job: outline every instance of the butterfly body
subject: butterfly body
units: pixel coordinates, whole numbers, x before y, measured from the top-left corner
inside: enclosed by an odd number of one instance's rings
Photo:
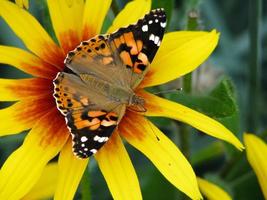
[[[73,152],[80,158],[86,158],[96,153],[108,140],[122,119],[127,109],[140,112],[145,112],[145,100],[134,92],[136,88],[144,78],[162,40],[166,23],[166,17],[163,9],[156,9],[146,15],[136,23],[125,28],[121,28],[117,31],[113,33],[104,35],[98,35],[88,41],[84,41],[72,51],[69,52],[65,60],[66,69],[62,72],[59,72],[54,80],[54,96],[58,109],[64,116],[73,140]]]
[[[105,96],[111,101],[117,102],[121,104],[125,104],[126,106],[131,105],[139,104],[140,103],[134,99],[138,99],[137,98],[134,92],[131,88],[125,88],[115,84],[109,83],[108,81],[102,80],[98,78],[91,75],[86,74],[81,76],[81,80],[85,82],[88,87],[89,88],[93,88],[100,93]]]

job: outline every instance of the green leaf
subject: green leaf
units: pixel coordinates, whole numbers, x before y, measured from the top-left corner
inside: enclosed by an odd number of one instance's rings
[[[142,185],[142,191],[143,199],[155,199],[159,200],[172,199],[177,199],[175,198],[179,193],[179,191],[167,181],[156,169],[152,167],[144,173],[142,173],[142,179],[140,180]]]
[[[193,166],[199,165],[204,162],[206,162],[215,158],[219,156],[223,155],[224,149],[222,143],[218,141],[216,141],[197,151],[196,153],[192,154],[190,161]]]
[[[239,133],[239,112],[238,107],[236,102],[235,91],[232,81],[228,78],[223,78],[213,90],[209,94],[200,96],[201,95],[194,95],[182,93],[176,94],[170,94],[171,99],[200,112],[222,123],[228,128],[235,133]]]
[[[238,178],[229,184],[231,187],[235,192],[234,199],[237,200],[249,200],[251,199],[264,200],[264,198],[257,179],[254,172],[253,171],[249,171],[248,173],[242,175]]]
[[[90,200],[92,199],[91,196],[90,178],[90,176],[88,168],[87,167],[83,175],[82,179],[80,183],[81,191],[81,197],[82,195],[81,199],[84,200]]]

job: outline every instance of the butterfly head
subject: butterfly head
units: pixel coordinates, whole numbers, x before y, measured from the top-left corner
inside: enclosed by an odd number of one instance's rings
[[[134,94],[131,98],[128,105],[129,110],[135,111],[138,112],[146,112],[145,104],[145,100],[141,97]]]

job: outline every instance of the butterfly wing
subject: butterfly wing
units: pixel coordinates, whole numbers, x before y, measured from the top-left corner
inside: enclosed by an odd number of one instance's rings
[[[142,81],[148,69],[149,64],[151,63],[161,43],[163,37],[166,24],[166,16],[163,9],[156,9],[147,14],[135,24],[129,25],[128,27],[122,28],[111,34],[103,35],[99,35],[87,41],[82,42],[74,51],[70,51],[65,61],[66,66],[77,74],[89,74],[119,86],[126,87],[133,89]]]
[[[115,102],[111,101],[93,88],[89,88],[77,75],[60,72],[54,81],[54,96],[56,100],[57,106],[60,111],[65,117],[66,123],[71,133],[73,140],[73,150],[74,154],[81,158],[86,158],[97,152],[105,143],[107,141],[119,122],[125,111],[125,105],[119,105]]]
[[[166,17],[163,9],[155,9],[146,15],[136,23],[125,28],[121,28],[117,31],[111,34],[97,36],[81,43],[74,51],[69,52],[65,60],[66,67],[65,72],[59,73],[54,82],[54,96],[56,100],[58,108],[65,118],[73,138],[73,150],[76,155],[81,158],[85,158],[95,153],[98,149],[102,147],[114,130],[125,112],[126,106],[117,102],[113,101],[109,97],[102,94],[94,87],[91,87],[91,78],[104,81],[111,84],[114,88],[120,87],[130,91],[136,87],[144,77],[149,65],[152,61],[160,45],[166,24]]]
[[[108,41],[110,45],[113,52],[117,52],[124,65],[123,64],[124,69],[125,67],[131,71],[130,76],[127,78],[130,79],[130,86],[134,89],[143,79],[148,69],[149,64],[152,62],[155,55],[161,43],[166,25],[166,17],[164,9],[156,9],[147,14],[135,24],[130,25],[125,28],[121,28],[115,32],[111,34]]]

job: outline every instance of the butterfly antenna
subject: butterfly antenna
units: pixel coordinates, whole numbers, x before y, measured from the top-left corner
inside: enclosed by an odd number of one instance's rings
[[[159,94],[164,94],[173,93],[178,91],[182,91],[184,89],[182,88],[175,88],[177,89],[172,89],[158,92],[152,93],[156,95]]]

